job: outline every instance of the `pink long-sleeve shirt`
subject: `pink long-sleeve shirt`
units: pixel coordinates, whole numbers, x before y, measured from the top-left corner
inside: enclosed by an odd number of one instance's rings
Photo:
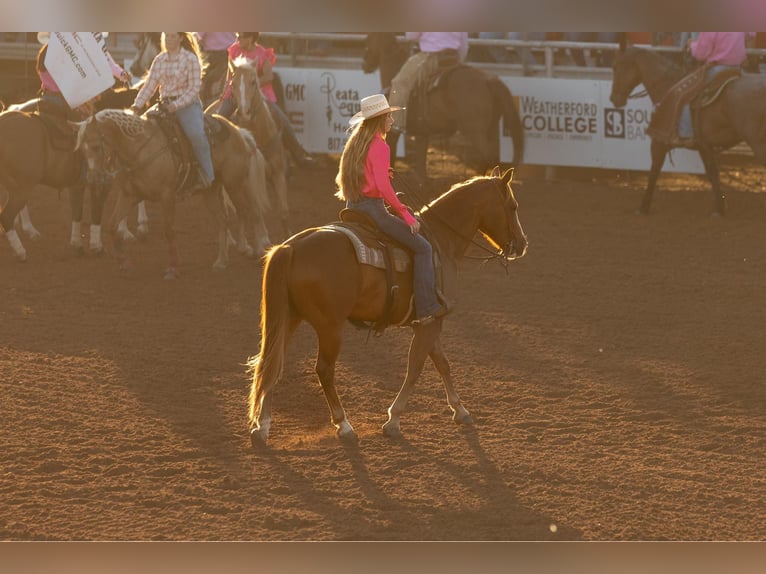
[[[468,50],[468,32],[405,32],[405,38],[410,41],[418,41],[421,52],[438,52],[445,49],[453,49],[457,50],[460,56],[461,60],[465,60]]]
[[[362,195],[373,198],[381,198],[410,226],[417,221],[407,208],[398,198],[391,184],[389,172],[390,164],[390,148],[381,135],[379,134],[371,141],[365,163],[365,183],[362,189]]]
[[[690,43],[690,52],[695,59],[705,62],[736,66],[742,65],[746,58],[746,37],[753,33],[737,32],[700,32],[696,40]]]

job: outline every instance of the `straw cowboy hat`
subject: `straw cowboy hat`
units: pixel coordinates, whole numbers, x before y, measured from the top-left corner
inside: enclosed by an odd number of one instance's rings
[[[365,120],[373,118],[391,112],[406,109],[398,106],[391,107],[383,94],[376,94],[360,99],[361,110],[349,119],[350,126],[354,126]]]
[[[37,39],[39,43],[44,45],[48,43],[50,38],[50,32],[37,32]],[[102,37],[105,39],[109,36],[109,32],[101,32]]]

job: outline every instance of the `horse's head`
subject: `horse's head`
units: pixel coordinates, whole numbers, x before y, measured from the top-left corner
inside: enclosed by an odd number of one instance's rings
[[[381,39],[382,33],[370,33],[366,36],[364,53],[362,60],[362,70],[366,73],[372,73],[378,69],[380,61]]]
[[[134,147],[143,145],[137,136],[143,134],[145,126],[148,121],[129,111],[108,109],[101,111],[81,122],[75,122],[69,123],[77,132],[77,141],[75,149],[82,151],[88,166],[88,182],[92,184],[104,184],[111,180],[115,174],[116,150],[120,144],[125,144],[118,149],[129,148],[132,142]]]
[[[626,105],[629,96],[635,87],[642,82],[641,71],[637,59],[637,48],[627,48],[616,53],[613,65],[613,74],[611,95],[610,100],[615,107],[622,107]]]
[[[498,192],[499,200],[494,200],[490,197],[486,206],[480,213],[479,230],[485,238],[499,250],[498,255],[508,262],[522,257],[527,253],[528,241],[520,222],[518,214],[519,205],[511,186],[514,171],[512,167],[502,174],[499,168],[495,167],[488,178]]]
[[[130,73],[135,77],[139,77],[147,72],[155,56],[160,52],[161,48],[160,38],[161,34],[158,32],[145,32],[140,34],[136,41],[137,52],[130,67]]]
[[[244,121],[249,121],[263,101],[256,65],[256,63],[244,57],[239,57],[232,64],[232,76],[231,83],[232,91],[237,107],[238,113]]]

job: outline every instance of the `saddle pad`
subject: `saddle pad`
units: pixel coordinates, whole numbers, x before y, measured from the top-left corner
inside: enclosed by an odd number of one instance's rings
[[[353,246],[358,260],[360,264],[368,265],[382,269],[386,268],[383,249],[365,243],[362,232],[358,233],[352,226],[337,224],[329,224],[321,228],[342,233],[349,238]],[[411,259],[408,253],[400,247],[393,246],[393,259],[395,272],[405,272],[411,264]]]

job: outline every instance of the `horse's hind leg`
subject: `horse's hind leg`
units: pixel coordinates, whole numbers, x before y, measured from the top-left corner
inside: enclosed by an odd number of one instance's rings
[[[401,415],[406,409],[407,403],[414,389],[414,385],[421,373],[427,356],[432,352],[435,342],[438,338],[441,330],[441,318],[435,322],[427,325],[415,327],[408,355],[408,362],[407,371],[404,382],[394,401],[388,410],[389,420],[382,426],[384,435],[391,437],[397,437],[401,436],[399,421]]]
[[[664,164],[668,149],[666,145],[652,139],[650,148],[651,152],[651,166],[648,178],[647,187],[642,200],[639,212],[644,215],[648,214],[660,172]]]
[[[462,404],[455,388],[453,380],[451,376],[451,369],[448,361],[443,351],[440,338],[437,338],[429,355],[437,370],[443,379],[448,403],[453,412],[453,421],[459,424],[473,424],[473,420],[470,414]]]
[[[26,204],[26,193],[19,192],[14,194],[9,194],[9,198],[4,208],[0,212],[0,233],[4,230],[6,238],[13,251],[15,256],[18,261],[23,262],[27,261],[27,253],[14,227],[14,222],[16,217],[19,212]]]
[[[336,390],[334,382],[336,361],[340,350],[342,324],[335,329],[321,331],[317,328],[318,335],[318,353],[316,365],[316,370],[330,410],[332,423],[336,427],[338,437],[344,440],[357,441],[357,436],[347,418]]]
[[[711,184],[712,189],[713,203],[712,216],[716,217],[725,215],[726,207],[725,194],[721,189],[719,168],[716,153],[712,148],[705,146],[700,146],[699,153],[705,168],[706,174]]]

